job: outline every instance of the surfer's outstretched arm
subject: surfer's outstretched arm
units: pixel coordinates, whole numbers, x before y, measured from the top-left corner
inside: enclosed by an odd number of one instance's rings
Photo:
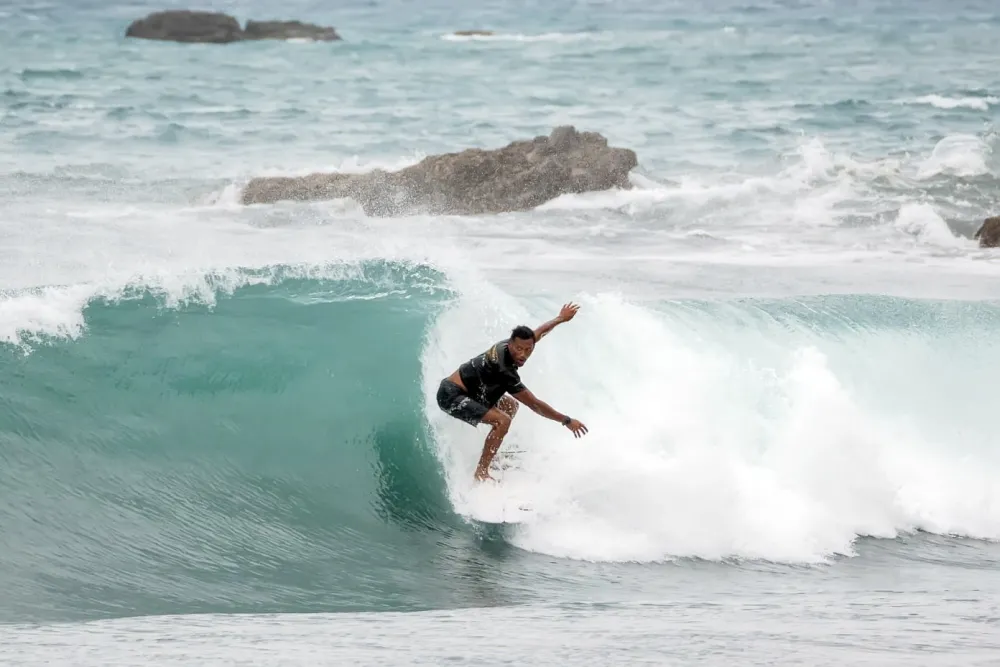
[[[557,325],[570,320],[574,317],[579,308],[578,304],[566,303],[562,308],[559,314],[554,318],[540,325],[534,329],[536,343],[546,335]]]
[[[586,426],[577,420],[570,417],[559,412],[543,401],[539,399],[528,389],[525,389],[512,395],[513,397],[536,413],[551,420],[559,422],[571,430],[574,434],[578,438],[587,433]]]

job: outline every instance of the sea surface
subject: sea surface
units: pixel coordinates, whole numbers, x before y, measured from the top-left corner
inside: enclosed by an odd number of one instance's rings
[[[9,0],[0,7],[0,654],[0,664],[313,665],[1000,665],[1000,440],[995,393],[1000,372],[1000,255],[972,239],[984,217],[1000,214],[1000,70],[996,48],[1000,5],[986,0],[703,2],[444,0],[296,1]],[[563,124],[598,133],[639,155],[630,190],[559,197],[533,211],[492,216],[369,218],[350,200],[241,206],[240,190],[252,176],[402,168],[430,155],[529,139]],[[520,374],[537,396],[588,425],[585,438],[521,409],[501,452],[500,485],[475,486],[471,476],[486,433],[445,417],[433,401],[439,379],[519,324],[538,325],[572,300],[580,313],[542,341]],[[156,9],[184,7],[226,11],[240,19],[297,19],[336,27],[344,41],[198,45],[124,39],[126,25]],[[522,523],[485,523],[522,505],[532,509]],[[493,30],[492,37],[455,37],[466,29]]]

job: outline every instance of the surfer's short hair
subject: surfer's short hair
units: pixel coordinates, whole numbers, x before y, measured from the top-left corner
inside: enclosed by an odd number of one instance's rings
[[[518,339],[535,340],[535,332],[530,327],[523,325],[519,325],[512,329],[510,336],[510,340]]]

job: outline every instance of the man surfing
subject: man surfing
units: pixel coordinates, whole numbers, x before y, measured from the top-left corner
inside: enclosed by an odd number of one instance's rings
[[[437,403],[445,413],[473,426],[483,423],[491,425],[474,477],[477,482],[492,478],[489,474],[489,467],[509,429],[518,407],[512,396],[541,416],[560,422],[578,438],[587,433],[587,427],[577,420],[558,412],[535,396],[522,383],[518,372],[533,352],[535,345],[557,325],[572,319],[580,307],[570,302],[563,306],[558,316],[534,329],[521,325],[514,328],[508,339],[496,343],[484,352],[464,363],[440,383],[437,394]]]

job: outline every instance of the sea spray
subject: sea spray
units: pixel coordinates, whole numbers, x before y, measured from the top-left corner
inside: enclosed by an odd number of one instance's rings
[[[1000,308],[989,304],[948,304],[855,296],[771,301],[632,303],[612,295],[583,295],[580,314],[541,341],[521,376],[538,397],[587,424],[591,432],[579,441],[557,424],[522,410],[504,444],[521,451],[516,470],[504,474],[521,499],[530,498],[537,517],[511,538],[519,547],[563,557],[612,561],[653,561],[685,557],[820,562],[836,555],[853,555],[858,536],[890,538],[918,529],[981,538],[1000,538],[999,484],[984,471],[1000,472],[1000,456],[993,447],[990,416],[968,410],[967,391],[945,390],[952,377],[991,387],[990,369],[1000,357],[996,344],[979,347],[984,329],[999,331]],[[457,304],[438,321],[424,360],[426,377],[441,377],[476,347],[506,334],[506,326],[546,317],[544,308],[498,299],[490,307],[509,310],[503,325],[477,297]],[[473,469],[484,435],[428,408],[458,511],[468,513]],[[951,357],[933,356],[935,348]]]

